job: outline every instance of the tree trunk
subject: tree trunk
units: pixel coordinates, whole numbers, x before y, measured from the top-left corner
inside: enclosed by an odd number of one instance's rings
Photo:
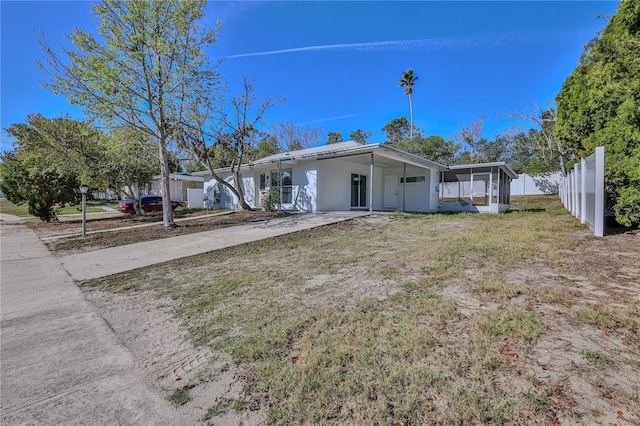
[[[414,137],[413,136],[413,115],[412,100],[412,96],[410,93],[408,96],[409,100],[410,110],[410,138]]]
[[[242,188],[242,184],[239,170],[233,173],[234,175],[234,180],[236,184],[237,194],[239,202],[243,210],[251,210],[251,207],[247,204],[245,200],[244,195]]]
[[[567,175],[565,161],[564,155],[560,153],[559,157],[560,165],[562,176],[566,177]]]
[[[171,204],[169,171],[168,158],[165,145],[162,141],[158,141],[161,169],[161,188],[162,194],[163,216],[163,224],[165,229],[172,229],[176,227],[173,218],[173,213]]]
[[[238,190],[232,185],[227,182],[214,172],[212,167],[208,165],[207,167],[212,176],[218,183],[231,191],[238,199],[241,206],[244,210],[250,210],[252,209],[246,202],[244,198],[244,194],[243,194],[241,185],[238,184]],[[238,183],[239,172],[234,172],[234,181]]]

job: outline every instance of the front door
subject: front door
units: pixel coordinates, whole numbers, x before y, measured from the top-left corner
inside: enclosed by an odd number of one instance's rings
[[[473,185],[472,190],[473,205],[484,206],[488,206],[490,198],[490,173],[474,173],[472,176]]]
[[[355,174],[351,174],[351,208],[362,208],[367,206],[367,176],[363,175]]]
[[[384,192],[383,205],[384,209],[396,209],[398,204],[398,175],[390,175],[384,177]]]

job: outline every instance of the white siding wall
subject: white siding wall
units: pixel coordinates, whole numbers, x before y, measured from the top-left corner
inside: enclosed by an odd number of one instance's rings
[[[371,182],[370,173],[370,166],[355,163],[341,159],[317,160],[317,211],[330,211],[351,210],[351,174],[354,173],[368,176],[367,181],[367,193],[368,193]],[[373,198],[373,207],[376,211],[382,209],[382,188],[383,182],[382,169],[378,167],[374,167]],[[367,206],[369,201],[367,194]]]
[[[295,210],[307,212],[315,211],[317,206],[317,173],[318,175],[317,165],[318,161],[314,159],[312,160],[304,161],[293,166],[292,174],[293,196],[293,207]]]
[[[204,193],[206,198],[205,207],[210,208],[241,209],[238,199],[230,190],[223,186],[218,184],[214,178],[210,178],[205,180],[204,187]],[[254,180],[252,175],[245,176],[245,174],[241,173],[241,177],[243,184],[243,189],[245,200],[251,207],[255,207],[255,187]],[[220,204],[214,204],[214,189],[217,185],[220,189]],[[233,184],[234,180],[232,175],[229,173],[221,173],[220,176],[228,183]]]
[[[403,167],[395,168],[384,168],[384,176],[397,175],[398,199],[397,209],[401,211],[404,205],[405,212],[427,212],[432,210],[430,187],[432,176],[431,170],[407,165],[406,170],[406,177],[425,176],[425,182],[407,183],[404,188],[401,182],[405,171]],[[406,193],[406,202],[402,203]],[[436,194],[436,210],[437,208],[437,192]]]
[[[351,209],[351,174],[355,173],[367,176],[367,209],[369,204],[369,191],[371,184],[370,165],[356,163],[340,158],[336,159],[322,160],[312,159],[281,167],[292,169],[293,187],[293,204],[282,206],[305,212],[318,211],[342,211]],[[406,210],[422,212],[437,210],[437,194],[432,187],[436,185],[438,172],[407,165],[407,176],[425,176],[425,182],[406,184]],[[373,188],[373,210],[383,210],[383,189],[384,175],[398,175],[398,209],[402,209],[402,186],[399,181],[403,174],[403,168],[388,168],[374,167]],[[258,180],[261,173],[269,175],[271,171],[277,170],[277,165],[268,165],[243,173],[242,177],[245,199],[251,207],[259,207]],[[204,183],[205,207],[211,208],[216,207],[239,209],[238,200],[229,190],[221,186],[221,202],[217,205],[213,204],[216,180],[207,176]],[[229,183],[233,184],[233,178],[229,173],[220,175]]]

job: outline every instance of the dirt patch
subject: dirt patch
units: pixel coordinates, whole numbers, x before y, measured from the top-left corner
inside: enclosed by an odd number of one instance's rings
[[[442,290],[441,294],[445,300],[453,302],[456,306],[459,313],[464,316],[469,317],[477,315],[480,311],[487,310],[495,310],[499,308],[499,304],[490,302],[483,301],[473,295],[466,286],[458,283],[450,283]]]
[[[196,347],[188,339],[188,334],[171,313],[173,302],[168,299],[158,299],[155,294],[147,291],[126,294],[106,292],[94,289],[85,291],[85,297],[92,303],[114,331],[120,340],[131,352],[135,361],[135,367],[148,377],[168,397],[177,390],[188,391],[189,401],[176,407],[187,424],[197,424],[207,415],[209,407],[222,400],[245,400],[246,377],[241,369],[232,364],[228,355],[205,347]],[[262,412],[254,410],[231,411],[218,419],[218,424],[249,425],[263,424],[265,418]]]

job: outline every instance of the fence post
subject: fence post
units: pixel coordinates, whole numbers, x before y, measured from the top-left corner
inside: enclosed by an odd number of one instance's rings
[[[580,205],[578,204],[580,201],[578,197],[578,190],[580,183],[578,177],[578,173],[581,171],[578,167],[578,163],[573,165],[573,215],[577,218],[575,219],[580,219]]]
[[[595,148],[595,207],[594,230],[594,235],[602,237],[604,234],[604,218],[605,198],[604,175],[604,168],[605,164],[604,157],[605,153],[603,145]]]
[[[581,197],[580,204],[581,209],[580,216],[580,220],[582,224],[586,223],[587,206],[586,205],[587,201],[586,192],[586,160],[582,157],[580,164],[581,172],[580,193]]]

